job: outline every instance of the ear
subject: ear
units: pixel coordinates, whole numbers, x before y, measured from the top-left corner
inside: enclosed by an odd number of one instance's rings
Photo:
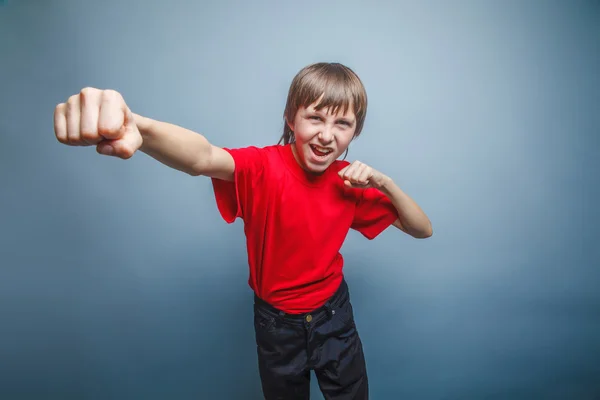
[[[287,117],[286,115],[285,120],[285,121],[291,131],[294,132],[294,125],[292,121],[291,123]]]

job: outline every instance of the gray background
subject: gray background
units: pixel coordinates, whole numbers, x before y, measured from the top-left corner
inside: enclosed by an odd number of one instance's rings
[[[219,218],[209,180],[173,171],[141,153],[127,161],[97,155],[94,149],[65,147],[53,138],[53,107],[86,86],[118,89],[135,112],[192,128],[222,146],[268,145],[278,141],[283,126],[282,113],[290,80],[300,68],[315,61],[339,61],[355,69],[368,89],[370,107],[363,136],[350,147],[349,160],[359,159],[390,175],[421,205],[433,222],[434,237],[419,241],[390,228],[373,242],[352,231],[343,249],[359,329],[365,345],[373,399],[600,399],[600,322],[599,219],[600,3],[596,1],[329,2],[237,1],[8,1],[0,9],[0,399],[257,399],[261,397],[254,345],[251,302],[241,221],[229,226]]]

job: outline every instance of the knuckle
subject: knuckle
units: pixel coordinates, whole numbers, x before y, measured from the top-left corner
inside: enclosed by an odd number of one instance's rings
[[[73,106],[74,105],[78,102],[79,98],[79,94],[75,94],[71,96],[70,96],[67,101],[67,105],[69,106]]]
[[[75,112],[78,108],[78,95],[74,95],[70,97],[69,98],[66,104],[66,113],[69,114]]]
[[[64,103],[60,103],[56,105],[54,113],[57,115],[61,113],[65,110],[66,104]]]
[[[93,95],[97,90],[91,87],[86,87],[82,89],[81,88],[80,95],[84,97],[89,97]]]
[[[109,101],[113,101],[117,102],[122,99],[120,93],[115,90],[111,89],[106,89],[108,90],[104,90],[102,95],[104,100],[105,99]]]
[[[98,121],[98,128],[99,130],[108,132],[115,133],[121,129],[121,127],[118,120],[115,116],[108,116]]]

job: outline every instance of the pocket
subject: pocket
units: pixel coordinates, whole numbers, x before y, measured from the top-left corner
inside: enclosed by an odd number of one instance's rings
[[[274,326],[275,319],[271,317],[264,317],[259,315],[255,315],[254,321],[255,327],[258,331],[259,330],[267,332]]]
[[[340,322],[346,327],[355,327],[353,308],[349,299],[347,299],[344,301],[334,309],[335,311],[334,317],[337,317]]]
[[[254,311],[254,323],[255,329],[257,333],[260,331],[264,332],[268,332],[272,330],[275,326],[276,318],[264,312],[257,306],[255,306]]]

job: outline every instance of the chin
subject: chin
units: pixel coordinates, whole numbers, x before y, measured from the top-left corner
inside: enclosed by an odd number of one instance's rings
[[[310,173],[317,174],[321,174],[325,172],[329,166],[331,164],[325,165],[320,165],[316,166],[308,164],[307,167],[307,168]]]
[[[326,171],[329,166],[334,162],[336,158],[334,154],[329,155],[326,159],[319,159],[315,157],[312,151],[308,145],[304,150],[304,156],[303,162],[305,169],[312,173],[316,174],[320,174]]]

